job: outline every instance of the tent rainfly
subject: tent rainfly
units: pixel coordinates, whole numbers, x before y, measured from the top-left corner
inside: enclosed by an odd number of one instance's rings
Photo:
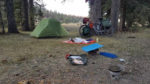
[[[31,34],[32,37],[42,38],[43,37],[61,37],[69,35],[68,34],[68,32],[61,26],[60,22],[54,19],[43,19],[37,26],[33,31]]]

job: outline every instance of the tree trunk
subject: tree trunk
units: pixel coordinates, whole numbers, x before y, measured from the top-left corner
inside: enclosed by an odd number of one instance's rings
[[[6,7],[7,13],[8,27],[8,33],[19,33],[17,29],[15,18],[14,13],[14,9],[13,0],[6,0]]]
[[[28,12],[28,0],[22,0],[23,11],[22,15],[23,13],[23,19],[22,26],[22,30],[27,31],[31,30],[29,29],[29,25]]]
[[[94,0],[93,4],[90,4],[90,13],[89,11],[91,22],[92,20],[95,24],[98,20],[98,18],[102,18],[102,14],[101,7],[102,1],[100,0]]]
[[[126,17],[126,0],[122,0],[121,3],[120,14],[121,12],[120,17],[120,24],[119,31],[127,31],[127,29],[125,25]]]
[[[29,0],[29,16],[30,28],[32,31],[35,27],[34,20],[34,6],[33,1],[35,0]]]
[[[1,10],[0,11],[0,24],[2,28],[2,32],[4,35],[5,32],[4,27],[4,23],[3,22]]]
[[[132,27],[132,25],[133,21],[129,21],[131,20],[127,21],[127,28],[130,29],[128,28]]]
[[[118,29],[118,22],[119,12],[120,4],[120,0],[112,0],[111,13],[111,20],[112,24],[111,31],[112,29],[112,34],[116,33]]]
[[[148,27],[150,27],[150,15],[148,18],[148,23],[149,21]]]

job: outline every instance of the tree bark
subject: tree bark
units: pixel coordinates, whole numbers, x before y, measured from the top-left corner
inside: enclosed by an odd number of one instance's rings
[[[98,18],[102,18],[102,13],[101,9],[102,11],[101,7],[102,1],[100,0],[94,0],[94,3],[92,4],[90,4],[90,13],[89,11],[91,21],[94,23],[96,23],[98,20]]]
[[[1,10],[0,11],[0,22],[2,29],[2,33],[4,34],[5,33],[4,24],[3,22]]]
[[[132,27],[132,25],[133,21],[127,21],[127,28],[130,29],[128,28]]]
[[[6,0],[6,7],[7,13],[8,27],[8,33],[19,33],[17,29],[15,18],[14,13],[14,9],[13,0]]]
[[[126,18],[126,0],[122,0],[121,2],[120,15],[120,24],[119,31],[127,31],[126,24],[125,26]]]
[[[33,1],[35,0],[29,0],[29,16],[30,28],[32,31],[35,27],[34,20],[34,6]]]
[[[112,0],[111,13],[111,17],[112,27],[111,25],[112,34],[116,33],[118,29],[118,22],[119,12],[120,4],[120,0]]]
[[[150,27],[150,15],[148,18],[148,23],[149,21],[148,27]]]
[[[22,26],[22,30],[27,31],[31,30],[29,28],[29,23],[28,10],[28,0],[22,0],[23,11],[22,15],[23,13],[23,19]]]

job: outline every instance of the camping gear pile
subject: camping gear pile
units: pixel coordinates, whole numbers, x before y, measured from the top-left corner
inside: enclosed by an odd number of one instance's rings
[[[68,59],[72,65],[86,65],[88,60],[87,61],[86,55],[82,54],[84,55],[73,55],[67,54],[66,57],[67,61]]]
[[[87,58],[86,55],[73,55],[67,54],[65,58],[69,60],[72,65],[86,65],[88,61],[87,62]],[[93,43],[95,44],[91,44],[87,46],[82,47],[82,50],[92,55],[96,55],[99,49],[100,48],[104,46],[97,43]]]
[[[92,35],[98,35],[107,34],[109,29],[110,29],[111,25],[112,25],[110,20],[108,19],[98,18],[98,22],[94,23],[93,22],[88,19],[90,18],[83,18],[83,25],[81,25],[79,29],[79,33],[81,36],[88,37]]]
[[[91,31],[93,27],[93,25],[92,21],[89,20],[89,18],[83,18],[83,25],[80,26],[79,30],[79,34],[82,36],[87,37],[91,36]]]
[[[77,37],[75,38],[70,38],[69,40],[65,41],[63,41],[63,43],[74,44],[91,44],[97,42],[95,40],[91,39],[85,39]]]
[[[118,58],[118,56],[114,54],[106,52],[102,52],[98,53],[99,49],[103,47],[105,45],[101,45],[97,43],[95,43],[85,46],[82,47],[82,50],[90,55],[100,55],[113,59]],[[66,57],[66,59],[68,59],[72,65],[86,65],[87,63],[87,59],[86,55],[73,55],[67,54]],[[119,59],[119,60],[124,62],[126,60],[122,59]]]

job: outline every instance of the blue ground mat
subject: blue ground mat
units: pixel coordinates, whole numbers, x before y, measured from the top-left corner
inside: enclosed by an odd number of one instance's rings
[[[111,58],[113,59],[119,57],[116,55],[111,53],[105,52],[100,52],[100,55],[102,55],[106,57]]]
[[[82,50],[86,52],[87,52],[98,49],[104,46],[97,43],[93,43],[95,44],[91,44],[87,46],[82,47]]]

